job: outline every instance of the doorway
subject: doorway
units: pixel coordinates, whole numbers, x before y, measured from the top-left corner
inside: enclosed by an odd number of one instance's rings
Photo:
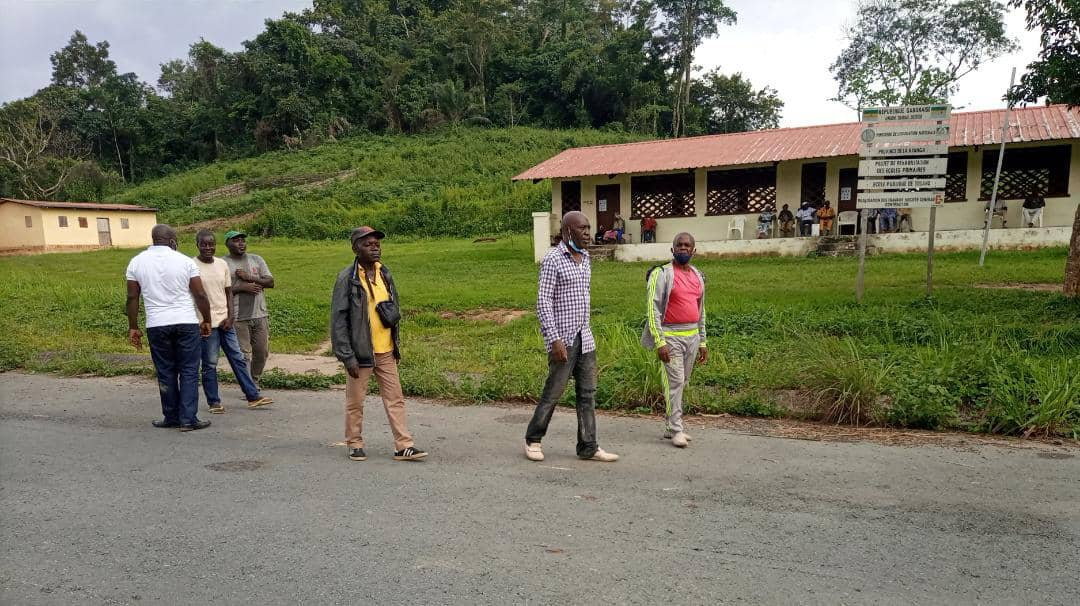
[[[617,211],[621,214],[620,201],[620,187],[617,183],[613,185],[600,185],[596,187],[596,225],[594,226],[594,233],[601,233],[605,230],[612,229],[614,221],[614,216]]]
[[[99,241],[99,245],[104,246],[112,246],[111,237],[110,224],[108,218],[96,218]]]

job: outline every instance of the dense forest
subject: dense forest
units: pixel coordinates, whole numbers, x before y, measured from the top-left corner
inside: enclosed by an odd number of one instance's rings
[[[266,21],[264,30],[233,53],[202,39],[193,43],[187,56],[164,63],[157,81],[151,85],[132,73],[120,73],[109,55],[109,42],[91,40],[77,30],[67,45],[51,55],[52,82],[31,97],[0,107],[0,148],[0,194],[37,198],[98,200],[129,184],[222,159],[233,159],[273,149],[307,147],[352,134],[407,134],[429,132],[449,125],[596,128],[655,138],[777,127],[783,105],[773,89],[756,87],[738,73],[694,72],[695,49],[725,26],[735,26],[737,15],[720,0],[314,0],[312,8]]]

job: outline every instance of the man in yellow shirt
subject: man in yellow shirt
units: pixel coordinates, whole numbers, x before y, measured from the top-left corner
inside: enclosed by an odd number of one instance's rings
[[[363,406],[370,377],[374,373],[394,438],[394,460],[417,461],[427,456],[426,452],[416,447],[406,425],[405,404],[398,371],[400,357],[398,327],[400,316],[397,291],[389,271],[381,262],[381,242],[385,234],[365,225],[352,230],[350,237],[356,258],[354,262],[339,273],[333,291],[331,309],[331,339],[334,353],[344,365],[347,372],[345,413],[346,441],[350,459],[359,461],[367,460],[362,436]]]
[[[832,233],[833,223],[837,213],[831,206],[831,202],[826,200],[823,207],[819,209],[816,213],[820,223],[820,235],[829,235]]]

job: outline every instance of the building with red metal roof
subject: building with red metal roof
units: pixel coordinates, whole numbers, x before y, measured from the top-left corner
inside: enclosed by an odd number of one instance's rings
[[[699,240],[755,239],[757,216],[765,210],[778,211],[784,203],[793,211],[804,201],[816,207],[828,201],[849,220],[859,194],[857,173],[862,123],[853,122],[568,149],[515,176],[514,180],[552,180],[551,230],[557,229],[558,218],[568,210],[582,210],[590,219],[594,230],[610,229],[617,211],[626,220],[629,241],[640,242],[640,219],[647,216],[657,219],[656,239],[662,242],[685,230],[695,234]],[[999,218],[1008,227],[1021,227],[1020,201],[1034,193],[1046,198],[1042,226],[1070,226],[1080,195],[1080,108],[1054,105],[1013,109],[1009,120],[1004,163],[998,196],[1006,206]],[[938,230],[977,229],[983,225],[1001,138],[1005,109],[953,113],[949,121],[946,202],[936,216]],[[927,230],[929,209],[912,210],[914,230]]]

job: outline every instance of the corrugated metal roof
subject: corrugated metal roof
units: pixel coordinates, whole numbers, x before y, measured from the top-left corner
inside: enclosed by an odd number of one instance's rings
[[[42,208],[62,208],[96,210],[104,210],[146,212],[156,212],[157,209],[135,205],[102,203],[72,202],[34,201],[8,198],[0,198],[0,203],[7,202]]]
[[[840,156],[857,154],[862,123],[851,123],[779,129],[568,149],[514,177],[513,180],[560,178],[629,173],[638,173]],[[1080,138],[1080,106],[1069,109],[1064,105],[1015,108],[1010,119],[1010,142],[1029,142]],[[950,122],[950,146],[969,146],[999,143],[1004,109],[953,113]]]

